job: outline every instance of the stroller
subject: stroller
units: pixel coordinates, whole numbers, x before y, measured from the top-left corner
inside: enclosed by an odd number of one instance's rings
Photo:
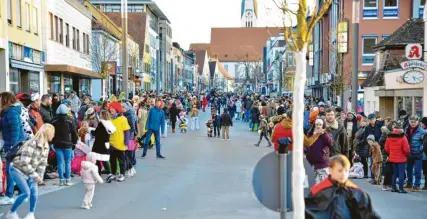
[[[207,128],[207,136],[209,137],[213,137],[213,124],[212,120],[208,120],[206,124]]]

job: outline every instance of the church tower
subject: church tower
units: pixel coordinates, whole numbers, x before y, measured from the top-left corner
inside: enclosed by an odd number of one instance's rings
[[[244,27],[257,27],[258,15],[258,5],[257,0],[242,0],[241,7],[241,26]]]

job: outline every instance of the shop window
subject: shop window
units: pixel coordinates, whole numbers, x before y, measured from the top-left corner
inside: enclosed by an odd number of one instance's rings
[[[51,94],[56,93],[60,93],[61,91],[61,78],[59,74],[48,74],[47,85],[48,93]]]
[[[407,113],[408,114],[412,114],[413,110],[413,108],[412,97],[404,97],[404,103],[405,109]]]
[[[85,95],[90,94],[90,79],[80,79],[79,81],[80,85],[79,83],[80,90],[80,94],[84,94]]]
[[[10,91],[16,94],[19,93],[20,93],[20,76],[18,71],[15,71],[11,69],[9,73],[9,79]]]
[[[73,87],[73,82],[71,77],[69,76],[64,76],[64,92],[66,93],[70,93],[72,91]]]
[[[41,52],[36,50],[33,50],[33,63],[38,64],[42,64],[41,56]]]
[[[423,97],[415,97],[415,114],[418,115],[419,118],[422,118],[423,114]]]
[[[16,0],[16,26],[18,27],[22,27],[22,5],[21,0]]]
[[[399,11],[398,7],[399,3],[399,0],[384,0],[383,14],[383,18],[389,18],[394,19],[399,17]]]
[[[16,60],[23,60],[23,48],[22,46],[17,44],[13,44],[12,48],[13,50],[12,54],[12,58]]]
[[[29,32],[30,32],[31,28],[31,10],[30,5],[29,3],[25,3],[25,10],[26,26],[26,31]]]
[[[363,18],[366,19],[377,19],[378,17],[378,0],[363,0]]]
[[[38,32],[38,9],[34,7],[33,10],[33,30],[34,34],[36,34],[37,36]]]
[[[12,24],[12,5],[11,1],[13,0],[7,0],[6,4],[7,10],[7,16],[8,24]]]
[[[372,65],[374,62],[375,56],[375,52],[372,47],[377,44],[378,37],[376,36],[362,36],[362,65]]]
[[[33,72],[29,72],[29,89],[30,93],[35,93],[40,91],[40,84],[39,73]]]

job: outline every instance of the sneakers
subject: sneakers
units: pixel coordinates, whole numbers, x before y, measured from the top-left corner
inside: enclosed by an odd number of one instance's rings
[[[254,146],[259,147],[259,144],[254,144]]]
[[[408,185],[408,184],[403,188],[411,190],[413,189],[413,186],[412,185]]]
[[[141,158],[144,158],[146,155],[146,153],[143,153],[141,156]]]
[[[27,214],[23,219],[35,219],[34,213],[31,213],[31,212]]]
[[[398,193],[400,193],[404,194],[409,193],[403,189],[399,190]]]
[[[90,209],[90,205],[89,205],[85,203],[84,202],[81,206],[81,208],[88,210]]]
[[[383,191],[387,191],[391,189],[387,186],[385,184],[384,186],[383,184],[382,189]]]
[[[400,191],[395,188],[393,188],[392,187],[391,192],[398,192]]]
[[[14,200],[16,199],[12,198],[5,196],[4,198],[0,200],[0,205],[11,205],[16,201]]]
[[[112,174],[109,174],[107,178],[106,177],[106,182],[109,183],[110,183],[117,178]]]
[[[121,182],[125,181],[125,177],[121,174],[117,177],[116,176],[116,180],[119,182]]]
[[[59,180],[59,186],[65,186],[65,180]]]
[[[416,192],[421,191],[421,188],[419,186],[415,186],[415,188],[414,186],[412,191]]]
[[[18,216],[17,212],[10,212],[6,215],[6,219],[20,219],[19,214]]]
[[[67,186],[72,186],[73,185],[70,180],[65,180],[64,185]]]
[[[155,156],[159,159],[165,159],[165,157],[159,154],[160,155]]]
[[[131,175],[134,176],[136,175],[136,171],[134,167],[132,167],[131,171]]]
[[[129,170],[125,172],[125,176],[126,178],[130,178],[131,176],[131,170]]]

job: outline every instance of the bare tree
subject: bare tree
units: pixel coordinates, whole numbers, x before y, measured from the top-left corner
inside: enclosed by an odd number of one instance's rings
[[[256,86],[256,82],[257,83],[261,81],[263,76],[262,71],[262,64],[256,55],[255,55],[248,52],[241,56],[236,56],[238,61],[238,66],[239,64],[238,70],[236,73],[236,82],[243,82],[243,84],[245,87],[248,82],[254,86]]]

